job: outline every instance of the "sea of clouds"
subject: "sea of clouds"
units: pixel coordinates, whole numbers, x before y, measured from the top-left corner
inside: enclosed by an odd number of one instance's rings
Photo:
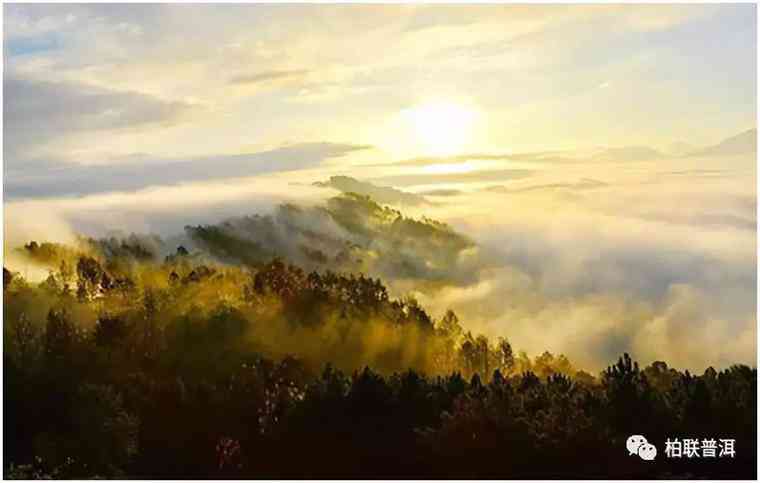
[[[342,187],[324,182],[334,173],[375,182],[348,183],[354,191],[363,187],[387,197],[382,201],[409,215],[444,221],[476,243],[475,258],[459,265],[464,272],[447,284],[425,285],[416,279],[384,272],[384,280],[396,295],[413,294],[437,317],[450,308],[456,311],[467,328],[494,336],[507,336],[515,347],[534,355],[547,350],[568,355],[579,367],[597,371],[626,351],[643,363],[664,359],[674,366],[700,371],[709,366],[724,367],[736,362],[751,363],[756,360],[756,222],[755,163],[752,154],[664,157],[640,161],[602,157],[541,159],[529,164],[499,160],[498,169],[475,169],[462,175],[432,175],[418,167],[375,166],[338,168],[327,166],[206,182],[193,180],[132,191],[93,193],[78,196],[18,199],[5,203],[5,244],[7,248],[33,239],[71,241],[78,232],[98,237],[118,232],[154,233],[168,238],[181,233],[186,224],[216,223],[232,216],[272,213],[283,202],[307,206],[320,205]],[[407,180],[394,189],[377,190],[377,184],[389,187],[388,174]],[[6,264],[22,263],[10,256]],[[510,169],[519,170],[520,176],[510,176]],[[466,156],[452,162],[468,162]]]

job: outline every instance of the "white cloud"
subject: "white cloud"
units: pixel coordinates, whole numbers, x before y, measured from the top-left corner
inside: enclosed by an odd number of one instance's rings
[[[104,131],[173,123],[177,122],[182,114],[189,110],[190,106],[184,103],[166,101],[143,94],[126,91],[117,91],[83,84],[39,81],[5,75],[3,83],[5,98],[3,107],[6,161],[12,168],[19,158],[27,159],[39,148],[50,142],[75,132],[90,131]]]

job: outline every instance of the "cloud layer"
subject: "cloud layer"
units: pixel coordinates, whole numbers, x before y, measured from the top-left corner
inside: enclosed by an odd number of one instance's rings
[[[182,233],[182,225],[218,225],[223,236],[258,244],[267,253],[280,253],[308,267],[362,270],[383,278],[395,296],[413,293],[436,317],[453,308],[467,328],[509,338],[516,347],[535,355],[546,350],[567,355],[580,367],[597,371],[625,350],[645,364],[663,358],[675,366],[700,371],[710,365],[721,367],[737,362],[751,363],[755,358],[756,319],[755,314],[756,261],[754,157],[731,157],[663,159],[653,171],[647,161],[626,163],[626,169],[603,170],[609,162],[556,164],[520,179],[500,179],[498,192],[464,179],[456,195],[436,197],[434,203],[403,206],[404,214],[443,220],[476,244],[448,252],[421,239],[394,238],[395,231],[362,209],[320,208],[334,191],[310,185],[304,171],[266,175],[256,178],[162,188],[121,195],[94,195],[79,199],[17,202],[7,204],[6,230],[24,242],[21,220],[43,224],[36,233],[49,236],[56,225],[94,234],[106,234],[111,230],[157,232],[165,237]],[[195,227],[188,233],[194,242],[229,263],[244,261],[207,245],[213,238],[195,236]],[[345,240],[353,244],[345,265],[335,265]],[[219,219],[257,213],[272,218],[236,218],[219,225]],[[310,175],[317,181],[333,168],[325,166]],[[301,209],[276,209],[281,200],[297,204]],[[169,245],[190,241],[175,237]]]
[[[18,171],[23,171],[20,159],[27,159],[29,151],[42,141],[49,142],[83,131],[104,131],[170,124],[178,121],[179,117],[191,107],[187,103],[175,101],[164,101],[148,95],[135,92],[115,90],[73,82],[48,82],[5,75],[3,85],[6,96],[3,105],[5,142],[4,151],[9,164]]]
[[[154,186],[169,186],[184,183],[222,179],[250,177],[269,173],[301,170],[316,167],[328,159],[343,156],[354,151],[367,149],[367,146],[347,145],[328,143],[303,143],[263,152],[235,155],[206,157],[184,160],[147,160],[144,155],[137,155],[117,164],[86,166],[60,162],[38,163],[33,173],[29,162],[22,173],[18,175],[12,166],[8,168],[9,179],[5,183],[6,197],[10,199],[21,198],[43,198],[138,190]]]

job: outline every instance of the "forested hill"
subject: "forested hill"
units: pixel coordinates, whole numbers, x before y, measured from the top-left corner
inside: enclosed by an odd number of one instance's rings
[[[219,339],[217,367],[228,358],[234,361],[237,353],[254,352],[274,359],[294,355],[316,370],[328,362],[348,372],[367,365],[386,374],[411,368],[437,375],[461,370],[467,377],[477,372],[486,374],[498,368],[504,373],[532,370],[544,375],[556,372],[574,376],[577,372],[566,358],[546,353],[532,360],[523,352],[515,354],[506,338],[492,340],[465,330],[454,312],[449,311],[436,321],[412,297],[392,298],[380,279],[328,270],[308,272],[277,257],[264,264],[229,265],[210,262],[207,254],[191,252],[181,246],[174,253],[160,260],[134,238],[125,240],[88,240],[79,248],[44,242],[31,242],[21,249],[30,259],[49,266],[49,276],[39,283],[30,283],[19,274],[4,270],[7,305],[4,312],[12,319],[42,330],[52,318],[60,318],[78,330],[114,330],[124,337],[134,333],[182,334],[185,356],[194,346],[200,354],[198,361],[211,352],[207,337]],[[149,356],[151,347],[136,349],[148,339],[129,340],[130,346]],[[101,328],[104,319],[110,320],[108,329]]]
[[[186,234],[200,249],[223,261],[248,265],[264,263],[274,256],[280,256],[308,270],[330,270],[366,274],[387,279],[409,279],[423,281],[444,281],[448,283],[471,282],[475,274],[472,267],[466,265],[477,248],[473,242],[444,224],[428,218],[418,220],[404,216],[401,212],[378,204],[369,197],[349,193],[328,199],[325,206],[301,207],[290,204],[279,206],[273,215],[256,215],[228,220],[218,225],[185,227]]]
[[[430,282],[467,273],[469,255],[478,250],[473,242],[434,220],[411,220],[366,198],[347,193],[318,208],[282,207],[272,216],[254,216],[186,229],[187,245],[172,246],[154,235],[95,240],[84,238],[73,247],[37,239],[18,249],[17,255],[50,273],[39,282],[4,268],[5,477],[13,477],[427,477],[622,477],[684,475],[754,477],[756,370],[742,365],[697,376],[679,372],[660,361],[642,369],[627,356],[596,377],[575,368],[565,356],[546,353],[533,358],[512,348],[507,335],[493,340],[470,332],[452,311],[435,320],[411,297],[392,297],[380,275]],[[736,437],[739,458],[691,467],[661,459],[651,465],[627,457],[624,440],[634,432],[660,443],[668,436]]]

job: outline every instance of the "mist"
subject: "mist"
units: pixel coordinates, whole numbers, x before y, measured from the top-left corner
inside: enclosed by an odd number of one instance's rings
[[[336,206],[330,212],[329,200],[341,191],[329,188],[330,168],[240,179],[224,183],[195,183],[123,193],[6,203],[6,248],[13,248],[31,239],[70,242],[79,234],[97,237],[131,233],[156,234],[166,241],[161,256],[171,253],[180,243],[208,252],[220,263],[242,264],[241,254],[223,253],[198,236],[198,228],[218,226],[221,233],[262,246],[261,260],[279,254],[309,269],[334,269],[380,277],[395,297],[412,294],[436,317],[453,308],[466,328],[493,336],[508,336],[516,347],[534,355],[546,350],[567,355],[581,367],[597,371],[622,351],[630,352],[645,363],[663,359],[693,370],[755,360],[755,166],[749,155],[614,162],[602,158],[568,163],[539,161],[528,178],[508,176],[493,184],[494,175],[467,175],[452,184],[453,175],[398,189],[348,177],[375,179],[383,167],[343,168],[341,180],[363,195],[394,193],[382,200],[401,216],[447,222],[461,240],[448,248],[430,243],[429,235],[400,234],[398,239],[373,223],[371,214],[355,212],[364,228],[341,221]],[[7,250],[6,265],[38,278],[44,275]],[[336,260],[344,242],[360,248],[341,263]],[[447,197],[431,196],[423,204],[426,190],[454,190]],[[414,165],[397,176],[419,176]],[[273,224],[271,233],[255,223]],[[319,243],[307,234],[320,234]]]

